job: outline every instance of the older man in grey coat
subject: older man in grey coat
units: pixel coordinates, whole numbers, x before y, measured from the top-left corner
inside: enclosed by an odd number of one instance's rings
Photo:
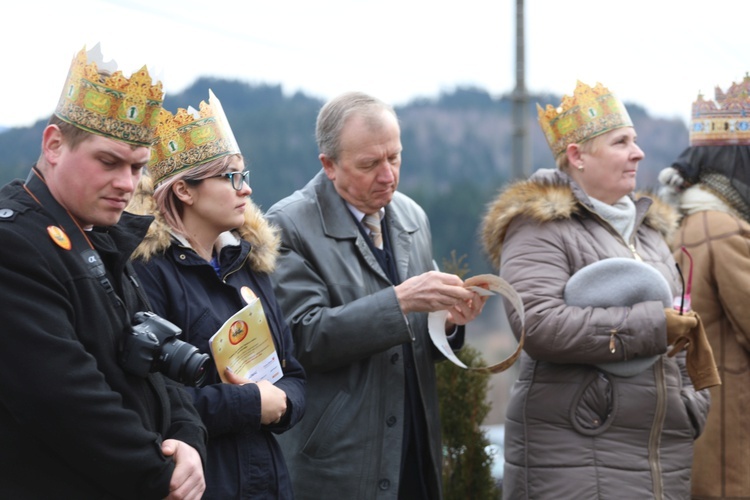
[[[455,348],[463,344],[463,326],[480,313],[484,302],[456,276],[434,271],[429,223],[424,211],[413,201],[397,191],[401,158],[400,128],[392,107],[361,93],[347,93],[325,104],[318,117],[317,133],[322,169],[305,187],[271,207],[266,216],[282,230],[282,249],[274,279],[276,293],[295,337],[296,355],[308,373],[307,413],[297,428],[281,437],[297,498],[412,498],[436,499],[441,497],[441,448],[434,361],[441,359],[427,332],[427,312],[449,310],[446,330]],[[365,216],[375,217],[375,226],[369,229]]]

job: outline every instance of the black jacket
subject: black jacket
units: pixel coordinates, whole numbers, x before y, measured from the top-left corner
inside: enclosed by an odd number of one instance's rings
[[[260,393],[255,384],[236,385],[222,383],[212,359],[207,369],[207,379],[201,387],[188,389],[209,433],[208,458],[206,472],[207,489],[203,499],[255,499],[284,500],[292,498],[291,482],[284,458],[275,436],[288,430],[299,422],[305,412],[305,372],[294,356],[292,337],[275,297],[268,273],[274,268],[277,250],[277,237],[256,206],[248,199],[245,224],[237,230],[221,235],[223,246],[219,255],[220,278],[212,266],[186,245],[173,238],[161,215],[151,206],[132,206],[128,209],[142,213],[156,213],[156,219],[147,236],[134,254],[134,265],[156,313],[182,328],[182,339],[198,347],[201,352],[210,353],[209,339],[229,318],[246,305],[242,289],[248,286],[261,301],[277,354],[282,362],[283,377],[274,384],[287,394],[287,412],[278,424],[262,425]],[[153,201],[149,196],[140,193],[136,199],[150,205]]]
[[[87,234],[103,260],[109,280],[126,306],[116,306],[97,280],[89,273],[75,248],[68,250],[53,241],[48,228],[60,225],[26,193],[21,182],[16,180],[0,190],[0,295],[4,299],[0,314],[0,494],[1,498],[163,498],[168,494],[174,463],[160,452],[162,440],[173,437],[195,447],[204,459],[206,432],[185,391],[157,373],[144,378],[125,373],[118,360],[120,346],[134,312],[147,308],[134,291],[135,278],[126,271],[126,262],[151,222],[150,218],[125,215],[117,226],[93,230]]]

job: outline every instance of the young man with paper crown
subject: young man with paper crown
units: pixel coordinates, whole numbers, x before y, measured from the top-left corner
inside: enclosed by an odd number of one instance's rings
[[[209,433],[205,499],[292,499],[292,493],[287,468],[275,436],[297,425],[305,410],[304,371],[295,358],[291,334],[278,305],[269,278],[278,254],[278,237],[252,201],[244,160],[219,100],[209,90],[209,101],[200,103],[200,111],[181,109],[174,115],[163,109],[159,118],[156,143],[148,169],[129,209],[139,213],[154,213],[156,220],[143,242],[134,253],[134,264],[156,312],[182,329],[184,339],[204,353],[212,353],[205,383],[188,389]]]
[[[153,84],[145,66],[128,79],[119,71],[112,73],[101,62],[98,44],[91,52],[82,51],[74,58],[54,116],[43,131],[41,156],[25,181],[15,180],[0,190],[0,294],[4,298],[0,316],[0,378],[0,495],[4,498],[171,498],[200,499],[205,487],[202,467],[207,432],[184,390],[158,372],[144,371],[126,355],[136,338],[135,314],[150,309],[128,260],[153,219],[122,214],[149,159],[156,115],[161,111],[162,83]]]
[[[750,426],[746,423],[750,410],[750,272],[750,76],[746,75],[741,82],[732,84],[726,91],[716,88],[715,100],[705,100],[701,94],[693,104],[688,147],[671,166],[661,172],[659,178],[664,185],[659,195],[678,206],[682,217],[681,226],[673,243],[675,257],[687,274],[692,262],[692,308],[701,314],[723,383],[711,389],[712,406],[703,435],[696,441],[693,465],[692,497],[704,499],[750,498]]]
[[[539,120],[559,169],[540,169],[527,180],[508,185],[491,204],[483,222],[484,246],[502,276],[521,296],[524,306],[525,341],[519,374],[507,408],[503,494],[505,499],[681,499],[689,497],[693,440],[702,431],[709,405],[708,391],[695,389],[712,385],[719,382],[714,373],[695,372],[686,365],[685,353],[666,352],[669,346],[700,327],[696,314],[673,310],[673,296],[680,294],[680,280],[666,238],[674,228],[675,215],[666,205],[633,195],[637,168],[644,155],[636,143],[636,133],[624,105],[601,83],[594,87],[578,82],[572,97],[565,96],[559,108],[539,108]],[[508,315],[515,334],[520,335],[520,318],[514,309]]]

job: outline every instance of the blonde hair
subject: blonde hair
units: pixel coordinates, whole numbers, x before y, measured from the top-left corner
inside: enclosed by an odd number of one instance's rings
[[[182,180],[191,185],[197,185],[203,180],[210,177],[220,175],[226,171],[229,164],[234,158],[244,158],[239,154],[231,154],[202,164],[183,171],[171,177],[164,179],[155,189],[153,195],[156,204],[156,208],[173,231],[187,238],[187,230],[184,225],[182,218],[184,210],[184,206],[177,196],[172,188],[175,183]]]
[[[599,148],[601,141],[600,139],[607,134],[601,134],[577,144],[581,153],[595,154]],[[559,170],[563,171],[567,171],[571,166],[567,153],[564,151],[556,158],[556,164]]]

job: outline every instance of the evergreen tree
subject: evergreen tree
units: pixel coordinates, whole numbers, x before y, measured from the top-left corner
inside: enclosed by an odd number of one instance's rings
[[[491,407],[487,400],[487,392],[491,375],[490,371],[464,369],[448,361],[438,364],[436,369],[443,448],[443,490],[445,500],[486,499],[500,499],[500,490],[495,484],[491,474],[492,456],[487,452],[488,440],[481,427]],[[465,345],[456,355],[467,367],[472,368],[487,366],[477,349]],[[455,274],[463,278],[470,271],[464,262],[464,256],[457,259],[453,250],[450,261],[443,261],[443,271]]]

